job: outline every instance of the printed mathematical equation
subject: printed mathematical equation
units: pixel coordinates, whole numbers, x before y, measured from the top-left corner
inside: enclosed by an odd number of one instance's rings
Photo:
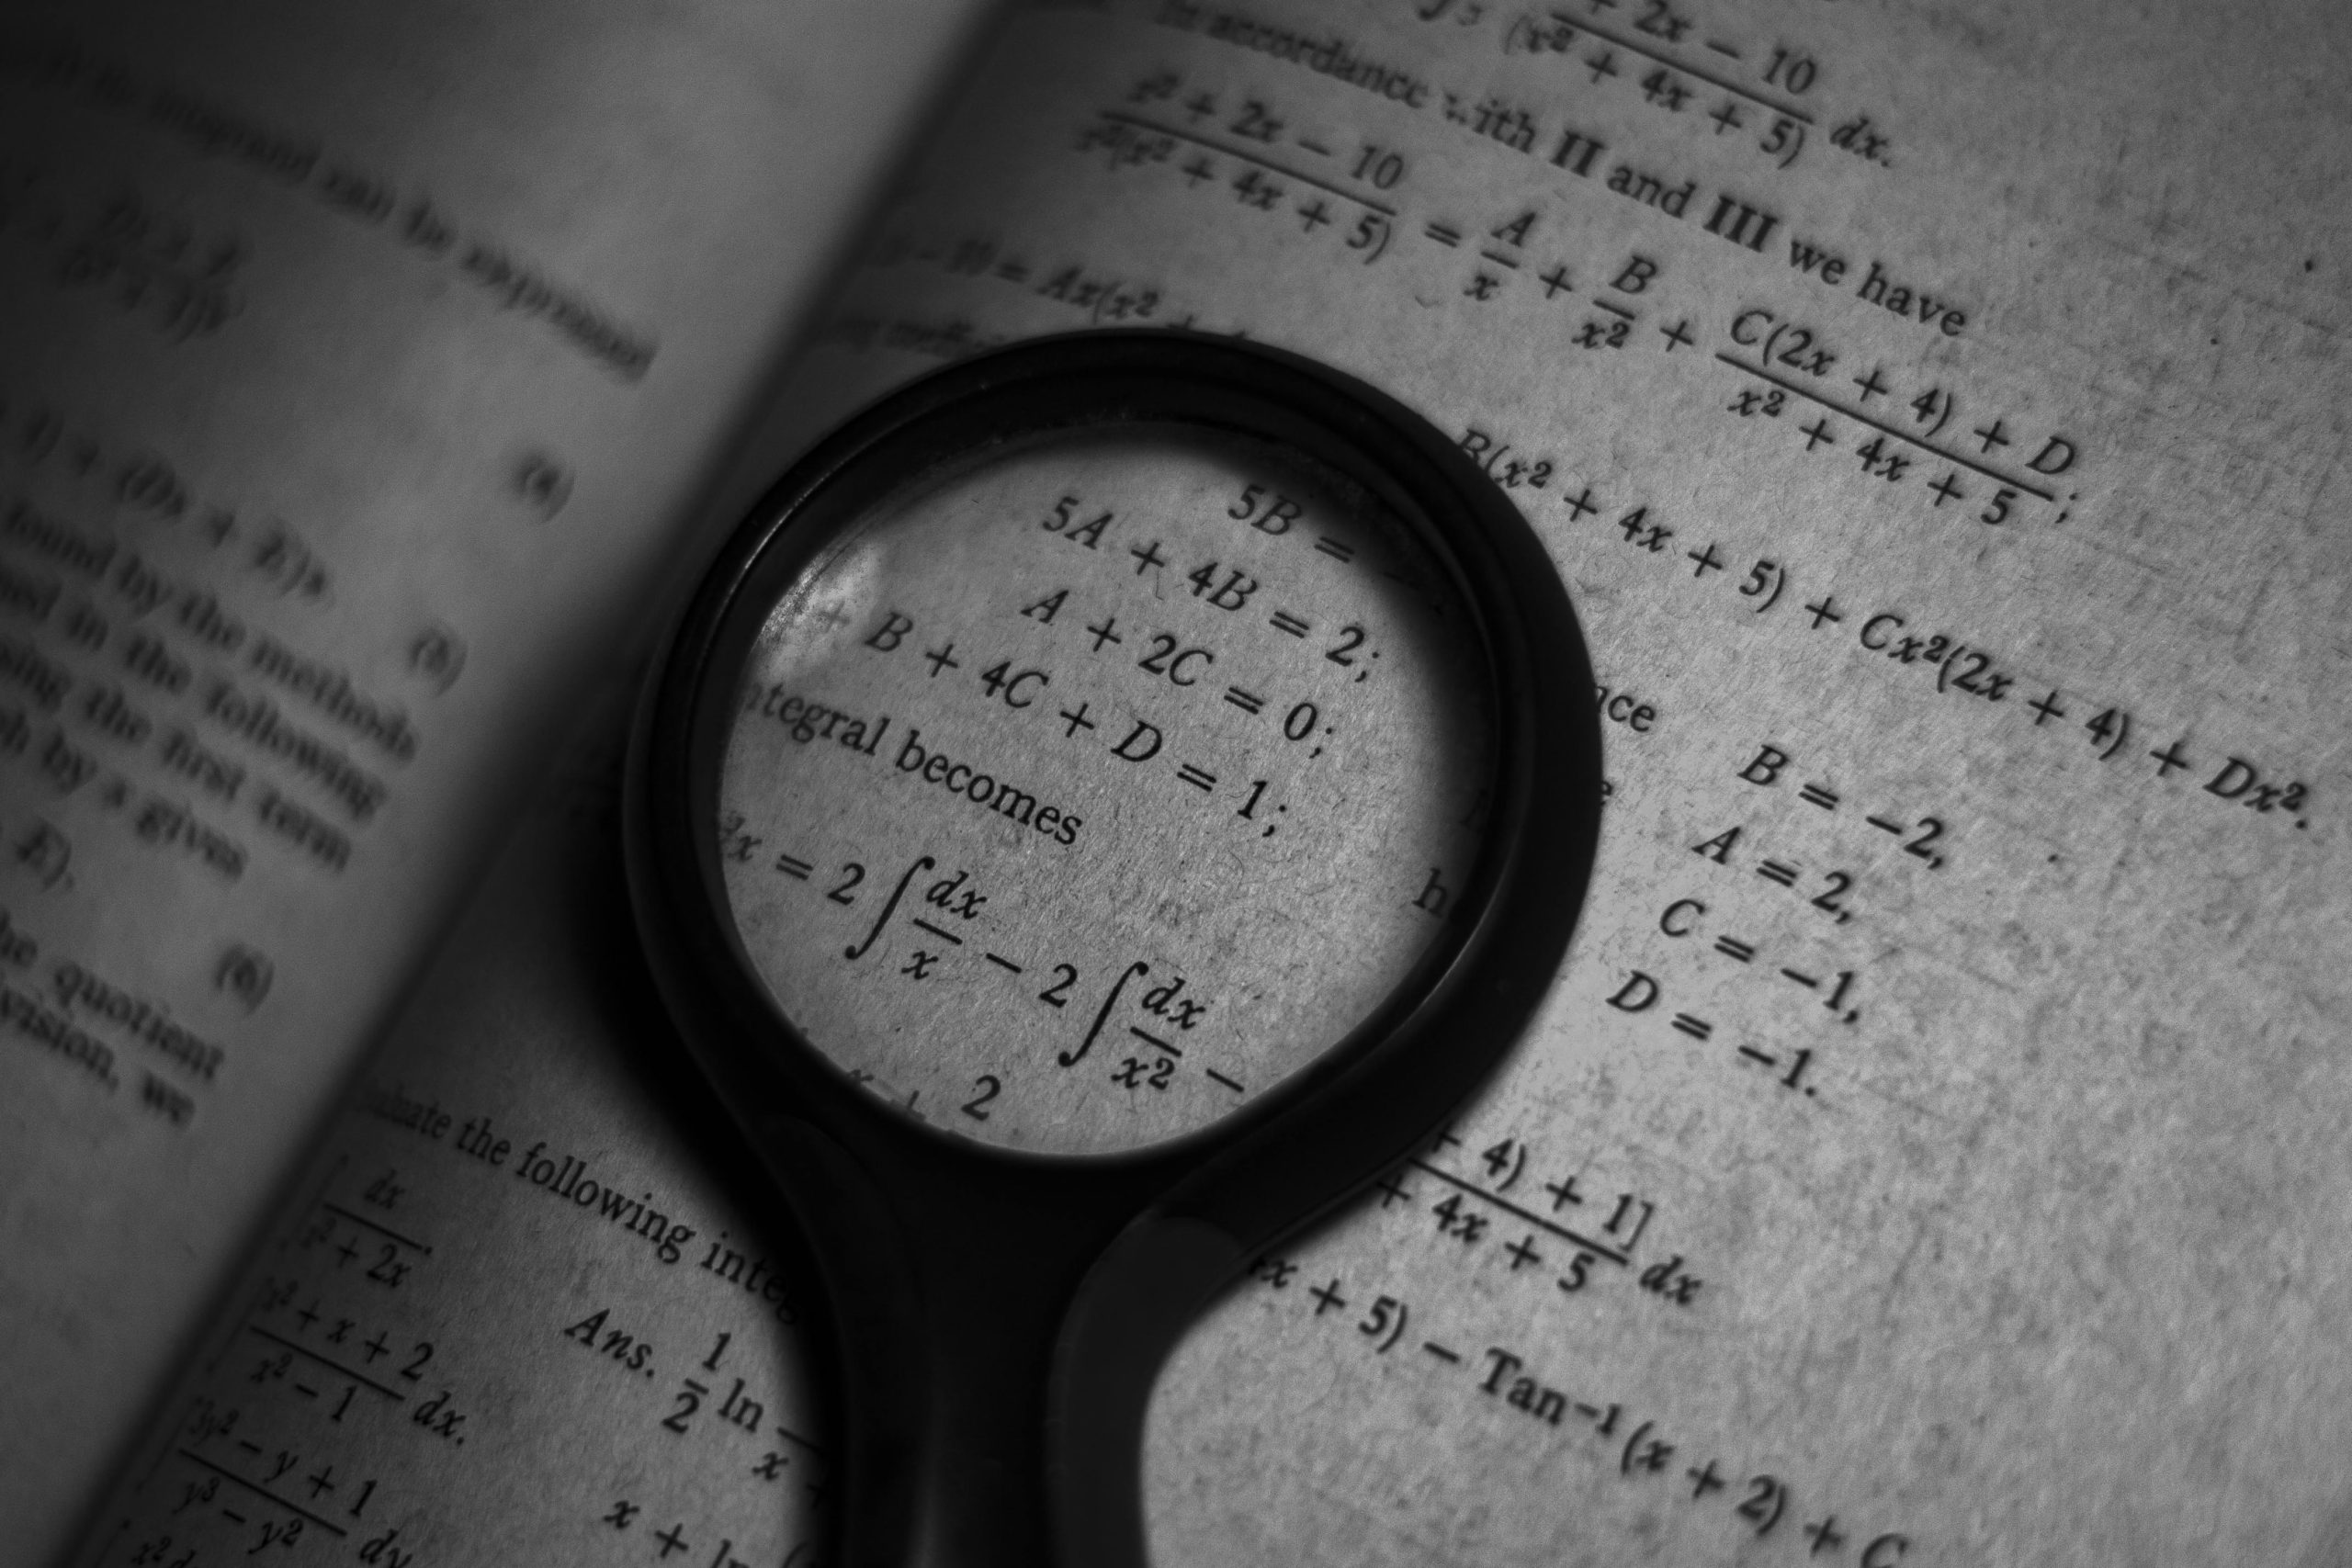
[[[2004,452],[2020,439],[1999,416],[1968,429],[1965,443],[1943,437],[1959,407],[1955,393],[1939,384],[1909,393],[1888,383],[1882,365],[1850,377],[1839,370],[1840,356],[1815,330],[1781,320],[1769,310],[1751,308],[1735,316],[1726,336],[1734,347],[1714,355],[1719,362],[1755,379],[1725,405],[1725,412],[1743,420],[1787,420],[1807,457],[1849,451],[1862,474],[1888,484],[1919,483],[1931,513],[1951,504],[1957,515],[1994,527],[2026,521],[2026,497],[2045,504],[2050,525],[2065,524],[2079,491],[2058,492],[2056,485],[2079,457],[2074,441],[2050,433],[2030,440],[2019,460],[2005,462]],[[1834,414],[1854,428],[1849,434],[1832,420]],[[1888,399],[1874,412],[1871,400]],[[1844,395],[1841,381],[1857,389]]]
[[[1728,583],[1747,616],[1775,615],[1784,604],[1798,608],[1804,629],[1838,634],[1871,668],[1907,682],[1921,703],[1955,702],[2007,715],[2052,740],[2065,740],[2103,762],[2134,761],[2133,740],[2154,730],[2167,744],[2145,747],[2143,777],[2174,785],[2195,784],[2203,797],[2306,829],[2315,792],[2290,763],[2235,748],[2192,745],[2186,731],[2157,729],[2157,722],[2120,702],[2088,696],[2025,668],[1965,628],[1930,621],[1914,607],[1858,608],[1831,592],[1809,599],[1794,588],[1797,569],[1785,555],[1727,556],[1718,541],[1695,542],[1689,525],[1644,502],[1625,506],[1599,498],[1588,483],[1569,491],[1567,460],[1522,448],[1504,436],[1474,426],[1462,439],[1464,448],[1525,489],[1551,495],[1569,540],[1608,539],[1611,532],[1634,558],[1676,572],[1694,591],[1718,592]],[[1934,814],[1894,807],[1866,811],[1867,825],[1902,843],[1905,852],[1939,867],[1950,851],[1947,820]],[[1801,783],[1797,791],[1806,803],[1834,813],[1843,798],[1834,782]],[[1748,766],[1761,773],[1748,783],[1770,786],[1789,760],[1784,750],[1769,746]]]
[[[1146,702],[1178,694],[1269,720],[1287,745],[1305,747],[1304,761],[1317,761],[1338,730],[1325,711],[1379,671],[1383,640],[1361,620],[1320,621],[1284,603],[1252,565],[1216,558],[1181,560],[1164,552],[1160,537],[1131,543],[1121,537],[1105,557],[1124,592],[1046,584],[1011,612],[1034,626],[1060,628],[1066,646],[1091,664],[1140,671]],[[944,688],[1014,713],[1051,714],[1068,742],[1089,735],[1123,763],[1146,763],[1160,756],[1169,732],[1159,724],[1136,716],[1111,736],[1094,736],[1102,724],[1090,701],[1054,707],[1055,669],[1015,663],[1001,648],[962,650],[952,634],[933,648],[909,638],[935,623],[892,605],[860,645],[882,655],[920,649],[931,682],[959,671]],[[1119,514],[1064,493],[1040,517],[1039,530],[1089,552],[1102,552]],[[1263,534],[1286,536],[1302,516],[1301,503],[1268,486],[1250,485],[1235,497],[1224,515]],[[1249,676],[1250,685],[1215,678],[1221,653],[1228,671],[1237,661],[1228,634],[1238,626],[1255,633],[1255,669],[1265,670],[1268,652],[1287,666],[1287,676]],[[821,712],[811,721],[805,705],[772,686],[751,696],[745,706],[793,726],[796,739],[808,723],[847,717]],[[1286,806],[1264,801],[1271,777],[1248,780],[1247,797],[1232,815],[1271,838]],[[1300,545],[1344,567],[1356,560],[1358,547],[1329,532],[1300,528]],[[1197,761],[1170,759],[1177,780],[1207,795],[1217,794],[1219,776]],[[1169,607],[1188,601],[1206,615],[1207,635],[1188,625],[1163,630]],[[918,756],[910,770],[950,776],[956,766]],[[1051,565],[1086,572],[1096,564],[1090,557],[1057,557]],[[872,747],[858,724],[842,729],[842,744]],[[1122,599],[1148,605],[1151,620],[1116,612]],[[1076,842],[1076,830],[1063,818],[1050,829],[1066,845]],[[1367,568],[1401,583],[1407,580],[1374,561]]]
[[[1306,236],[1327,230],[1361,263],[1379,261],[1400,229],[1399,191],[1408,187],[1409,154],[1393,143],[1328,125],[1275,93],[1200,80],[1164,67],[1136,79],[1118,107],[1102,108],[1073,145],[1114,170],[1167,167],[1192,187],[1219,187],[1247,210],[1295,217]],[[1729,188],[1702,196],[1697,175],[1679,175],[1655,161],[1617,154],[1601,136],[1493,91],[1473,96],[1432,88],[1444,124],[1465,130],[1484,147],[1514,152],[1679,221],[1695,218],[1702,233],[1761,254],[1786,229],[1781,216]],[[1753,144],[1767,163],[1785,168],[1802,151],[1814,117],[1804,108],[1758,101],[1744,106],[1726,97],[1710,116],[1715,138],[1752,130],[1747,115],[1759,107],[1772,112]],[[1855,295],[1904,319],[1957,337],[1967,328],[1968,310],[1940,293],[1887,277],[1885,264],[1871,258],[1876,275],[1856,285]],[[1851,263],[1811,236],[1791,241],[1790,265],[1802,275],[1834,287],[1843,282]],[[1678,113],[1692,97],[1690,86],[1661,65],[1640,85],[1646,102]],[[1782,48],[1764,67],[1774,75],[1807,76],[1815,68],[1809,57]],[[1541,28],[1518,34],[1536,46],[1531,52],[1564,52],[1574,36]],[[1590,57],[1595,80],[1617,73],[1613,51]],[[1830,144],[1842,147],[1863,133],[1864,122],[1833,130]],[[1459,245],[1463,231],[1449,220],[1427,237]],[[1465,288],[1470,299],[1492,299],[1495,289]],[[1548,299],[1568,287],[1564,277],[1545,291]],[[1516,270],[1516,259],[1486,258]]]
[[[666,1371],[648,1326],[608,1306],[601,1306],[562,1326],[560,1337],[627,1382],[655,1383],[654,1399],[642,1416],[653,1428],[673,1439],[707,1432],[728,1443],[724,1463],[763,1490],[790,1482],[811,1506],[822,1502],[825,1493],[823,1446],[777,1416],[782,1402],[774,1394],[754,1392],[752,1380],[735,1369],[742,1355],[729,1352],[736,1336],[729,1330],[712,1334],[707,1351],[673,1374]],[[601,1517],[597,1522],[621,1530],[631,1525],[641,1505],[616,1499],[613,1506],[623,1517]]]
[[[584,1548],[599,1562],[659,1563],[691,1550],[701,1564],[762,1568],[808,1561],[829,1483],[824,1448],[793,1424],[799,1415],[767,1337],[753,1332],[691,1330],[683,1301],[626,1290],[594,1305],[502,1289],[503,1270],[537,1265],[510,1230],[492,1252],[448,1241],[417,1203],[443,1174],[406,1163],[355,1163],[346,1151],[270,1252],[243,1312],[215,1352],[175,1438],[141,1486],[142,1502],[101,1560],[111,1568],[202,1568],[232,1561],[359,1562],[381,1568],[435,1568],[477,1522],[445,1507],[478,1477],[496,1492],[524,1480],[548,1503],[530,1515],[538,1542],[567,1560]],[[727,1243],[723,1230],[687,1255],[697,1231],[585,1179],[581,1161],[543,1159],[545,1140],[519,1147],[481,1115],[463,1121],[403,1100],[399,1123],[473,1179],[495,1182],[465,1208],[469,1231],[484,1218],[479,1199],[509,1193],[536,1212],[544,1198],[619,1233],[658,1238],[657,1263],[699,1265],[682,1279],[740,1290],[746,1303],[775,1301],[770,1264]],[[580,1398],[614,1407],[604,1427],[622,1447],[605,1456],[575,1427]],[[492,1294],[505,1305],[460,1320],[454,1303]],[[582,1281],[610,1289],[616,1276],[591,1269]],[[708,1482],[722,1474],[736,1485],[715,1498]]]
[[[210,336],[244,311],[246,300],[240,272],[250,254],[246,239],[223,228],[198,226],[181,214],[162,211],[132,189],[120,188],[100,204],[68,204],[40,168],[19,161],[0,160],[0,235],[44,254],[53,282],[63,290],[95,295],[118,311],[151,326],[175,344]]]
[[[1508,1280],[1548,1280],[1562,1296],[1576,1296],[1612,1275],[1633,1280],[1641,1292],[1668,1304],[1687,1308],[1698,1303],[1705,1284],[1681,1254],[1645,1264],[1635,1254],[1657,1213],[1654,1201],[1634,1191],[1586,1190],[1587,1172],[1551,1170],[1552,1180],[1528,1180],[1526,1192],[1514,1193],[1524,1177],[1544,1174],[1533,1139],[1516,1135],[1498,1138],[1472,1154],[1455,1127],[1448,1127],[1422,1152],[1383,1178],[1371,1190],[1379,1215],[1409,1224],[1425,1215],[1429,1224],[1415,1229],[1451,1260],[1499,1259]]]
[[[1802,101],[1818,82],[1819,63],[1812,54],[1784,45],[1772,49],[1759,69],[1750,69],[1749,51],[1718,37],[1706,37],[1699,46],[1714,58],[1701,64],[1687,45],[1694,20],[1658,0],[1648,0],[1628,27],[1574,19],[1564,9],[1521,16],[1510,23],[1502,41],[1504,53],[1551,58],[1582,72],[1588,93],[1608,85],[1635,92],[1641,104],[1668,116],[1692,114],[1712,127],[1711,139],[1733,138],[1781,170],[1796,164],[1817,126],[1815,112]],[[1467,110],[1449,93],[1445,118],[1523,152],[1533,149],[1540,122],[1535,112],[1493,94]],[[1832,146],[1850,147],[1856,132],[1842,125],[1832,134]],[[1619,6],[1621,0],[1590,0],[1594,17]],[[1887,139],[1880,137],[1870,161],[1883,163]]]
[[[1782,169],[1797,162],[1819,122],[1812,96],[1821,81],[1820,61],[1804,49],[1783,43],[1769,47],[1740,41],[1702,25],[1693,12],[1661,0],[1584,0],[1580,9],[1562,6],[1514,15],[1502,30],[1502,52],[1548,58],[1580,71],[1590,89],[1608,85],[1637,93],[1641,103],[1666,115],[1702,111],[1713,140],[1756,130],[1755,150]],[[1863,126],[1847,121],[1829,131],[1829,144],[1882,165],[1891,162],[1891,139],[1883,132],[1861,143]],[[1416,10],[1423,21],[1476,26],[1487,7],[1449,0]]]
[[[1105,985],[1080,964],[998,952],[1006,942],[979,923],[991,896],[967,868],[942,874],[942,862],[925,853],[908,863],[869,919],[865,909],[866,862],[851,860],[810,887],[812,911],[822,915],[828,904],[856,909],[855,924],[865,934],[838,951],[845,964],[866,963],[876,975],[910,987],[1005,976],[997,1004],[1037,1006],[1036,1050],[1027,1061],[987,1062],[991,1070],[972,1076],[968,1098],[948,1097],[958,1117],[981,1124],[1020,1102],[1028,1067],[1049,1062],[1065,1072],[1091,1060],[1090,1072],[1129,1095],[1169,1092],[1180,1069],[1237,1100],[1250,1091],[1242,1079],[1196,1060],[1188,1064],[1186,1040],[1227,989],[1215,980],[1203,985],[1166,959],[1137,958],[1115,969]],[[752,864],[767,853],[759,836],[745,832],[740,817],[722,822],[721,858]],[[895,1100],[897,1091],[871,1068],[857,1067],[850,1075],[925,1121],[920,1087]],[[765,863],[780,876],[808,884],[817,868],[809,861],[782,851]],[[893,919],[909,936],[902,951],[876,950]]]
[[[1729,1060],[1738,1066],[1762,1070],[1777,1087],[1812,1100],[1819,1093],[1810,1075],[1817,1052],[1816,1047],[1800,1047],[1782,1052],[1770,1051],[1748,1039],[1736,1039]],[[1608,1005],[1626,1014],[1648,1013],[1661,1003],[1666,992],[1659,979],[1636,967],[1607,999]],[[1720,1024],[1707,1017],[1686,1010],[1672,1013],[1667,1021],[1672,1031],[1703,1045],[1713,1041]],[[1744,964],[1755,961],[1755,947],[1736,939],[1719,939],[1716,950]],[[1786,968],[1781,975],[1810,990],[1822,989],[1823,977]],[[1852,982],[1854,972],[1845,971],[1837,976],[1830,1006],[1834,1009]]]
[[[1544,1371],[1544,1353],[1526,1346],[1487,1343],[1444,1325],[1415,1303],[1371,1280],[1337,1270],[1322,1278],[1303,1260],[1272,1255],[1256,1261],[1250,1271],[1270,1308],[1298,1314],[1322,1333],[1341,1337],[1375,1359],[1396,1355],[1491,1419],[1519,1433],[1563,1433],[1563,1457],[1576,1456],[1634,1486],[1668,1491],[1687,1507],[1715,1515],[1723,1528],[1758,1540],[1784,1540],[1789,1553],[1810,1560],[1828,1555],[1883,1568],[1903,1562],[1915,1543],[1907,1532],[1880,1523],[1865,1525],[1815,1498],[1800,1499],[1797,1484],[1781,1473],[1736,1464],[1719,1450],[1704,1449],[1655,1416]]]
[[[2000,412],[1966,412],[1961,390],[1943,381],[1900,389],[1882,363],[1856,375],[1821,328],[1797,324],[1775,310],[1752,306],[1734,313],[1715,361],[1752,379],[1723,407],[1740,420],[1785,421],[1802,457],[1851,456],[1856,474],[1942,518],[1962,515],[1988,526],[2064,524],[2083,491],[2060,488],[2082,454],[2075,438],[2048,429],[2030,430]],[[1473,304],[1525,300],[1571,312],[1557,322],[1562,348],[1612,354],[1643,346],[1668,358],[1701,342],[1695,318],[1664,306],[1667,264],[1652,253],[1576,258],[1544,253],[1539,236],[1560,224],[1523,204],[1468,220],[1453,214],[1408,224],[1394,203],[1360,195],[1364,208],[1345,231],[1345,251],[1364,265],[1383,260],[1400,234],[1423,256],[1451,252],[1469,259],[1450,290]],[[1094,323],[1166,318],[1163,288],[1091,272],[1079,264],[1037,265],[993,239],[916,240],[899,233],[886,241],[872,259],[877,267],[912,261],[1018,286],[1029,295],[1078,308]],[[1180,165],[1187,186],[1219,186],[1254,211],[1288,211],[1306,237],[1336,223],[1329,192],[1295,201],[1253,162],[1230,182],[1204,152]],[[1959,312],[1930,291],[1895,279],[1873,261],[1855,289],[1859,298],[1905,317],[1951,323]],[[1165,161],[1135,143],[1133,125],[1114,120],[1083,136],[1091,151],[1118,142],[1116,168]],[[1846,263],[1807,241],[1790,240],[1791,265],[1803,276],[1843,277]],[[1734,218],[1725,222],[1752,249],[1765,231]],[[1176,142],[1148,144],[1172,156]]]
[[[1645,310],[1656,310],[1663,263],[1654,254],[1600,259],[1555,254],[1545,248],[1563,220],[1526,203],[1480,215],[1432,210],[1416,220],[1403,207],[1411,167],[1406,152],[1375,140],[1303,127],[1301,118],[1267,96],[1192,85],[1182,73],[1165,68],[1136,82],[1121,107],[1105,109],[1078,135],[1077,152],[1102,157],[1112,171],[1164,168],[1192,189],[1218,189],[1249,211],[1294,219],[1303,239],[1328,232],[1352,260],[1370,265],[1408,236],[1431,258],[1447,250],[1470,259],[1454,288],[1457,299],[1485,305],[1529,288],[1579,313],[1565,325],[1570,347],[1620,351],[1634,344]],[[1776,411],[1791,398],[1815,401],[1862,428],[1854,444],[1867,476],[1897,482],[1924,460],[1941,464],[1926,488],[1932,509],[1972,500],[1962,475],[1990,480],[1971,512],[1990,525],[2022,521],[2037,501],[2044,520],[2064,521],[2079,491],[2060,494],[2052,482],[2079,455],[2072,438],[2042,434],[2018,457],[2023,473],[1998,467],[1996,448],[2020,441],[2005,416],[1978,414],[1976,453],[1938,440],[1960,402],[1953,388],[1935,385],[1910,395],[1911,419],[1887,422],[1867,406],[1888,390],[1881,368],[1857,378],[1860,399],[1842,402],[1802,378],[1779,379],[1787,367],[1823,377],[1840,355],[1814,347],[1815,328],[1790,328],[1770,310],[1747,310],[1736,318],[1733,346],[1758,351],[1717,357],[1771,383],[1739,412]],[[1787,230],[1781,217],[1726,190],[1693,211],[1698,184],[1602,159],[1607,143],[1569,130],[1544,161],[1676,220],[1695,219],[1702,231],[1759,254],[1783,243],[1793,273],[1945,338],[1962,334],[1970,313],[1947,288],[1902,274],[1881,257],[1852,258],[1827,241]],[[1522,152],[1539,152],[1533,120],[1492,100],[1466,110],[1449,95],[1448,117]],[[1025,260],[994,260],[995,243],[966,239],[954,251],[991,253],[969,269],[1025,280],[1035,270]],[[1668,355],[1697,341],[1690,316],[1660,317],[1655,347]],[[1806,74],[1810,62],[1781,51],[1766,70]],[[1837,428],[1816,418],[1804,450],[1839,440]],[[1161,288],[1125,289],[1159,303]],[[1057,291],[1068,289],[1071,268],[1057,270]],[[1802,133],[1803,124],[1783,119],[1781,133]]]
[[[401,1302],[435,1249],[401,1227],[407,1189],[392,1169],[362,1179],[340,1161],[299,1224],[281,1238],[232,1334],[221,1346],[175,1439],[145,1485],[153,1506],[105,1559],[111,1563],[190,1568],[219,1561],[289,1553],[307,1560],[358,1560],[402,1568],[414,1562],[413,1529],[394,1456],[424,1451],[458,1452],[470,1436],[475,1398],[463,1379],[451,1380],[436,1340],[406,1328]]]
[[[1822,81],[1821,62],[1806,49],[1781,39],[1764,44],[1703,22],[1696,8],[1662,0],[1590,0],[1538,9],[1474,0],[1411,0],[1409,14],[1442,38],[1488,32],[1504,54],[1538,62],[1537,90],[1545,104],[1558,101],[1560,67],[1571,73],[1577,107],[1605,107],[1610,95],[1623,93],[1660,117],[1662,125],[1690,120],[1711,141],[1752,137],[1756,154],[1775,169],[1793,165],[1827,114],[1813,96]],[[1347,39],[1317,37],[1319,68],[1378,94],[1389,102],[1523,152],[1540,134],[1540,114],[1499,91],[1462,93],[1422,75],[1358,58]],[[1893,162],[1893,134],[1866,113],[1839,119],[1823,133],[1826,145],[1871,164],[1885,166]],[[1204,31],[1204,8],[1192,0],[1170,0],[1153,17],[1161,28]],[[1220,18],[1205,29],[1217,38],[1230,18]]]
[[[335,1557],[356,1549],[372,1563],[400,1537],[399,1526],[378,1534],[375,1528],[387,1508],[376,1499],[379,1481],[266,1436],[243,1406],[198,1397],[168,1461],[175,1472],[174,1499],[161,1510],[164,1529],[141,1533],[125,1544],[119,1562],[145,1568],[196,1568],[208,1559],[208,1545],[243,1557],[322,1546]]]
[[[1482,826],[1493,722],[1467,616],[1442,598],[1412,537],[1311,477],[1121,435],[1028,452],[888,524],[888,573],[870,570],[863,553],[794,589],[789,615],[770,617],[739,690],[722,784],[718,850],[746,950],[808,1035],[892,1102],[988,1141],[1119,1136],[1204,1124],[1334,1042],[1396,984],[1437,929]],[[941,987],[970,1008],[956,1043],[937,1040]],[[810,940],[835,908],[854,912],[838,933]]]
[[[171,463],[151,451],[117,450],[46,403],[0,388],[0,463],[70,483],[134,527],[160,529],[190,524],[209,551],[221,552],[274,595],[322,604],[333,603],[333,575],[324,560],[300,530],[275,515],[258,517],[193,491]],[[43,530],[28,522],[10,528],[6,536],[34,558],[83,578],[103,582],[111,569],[134,614],[153,607],[153,589],[141,587],[125,569],[131,557],[108,539],[98,539],[61,557],[59,548],[70,542],[52,525]],[[29,500],[14,498],[9,510],[20,515],[32,509]]]

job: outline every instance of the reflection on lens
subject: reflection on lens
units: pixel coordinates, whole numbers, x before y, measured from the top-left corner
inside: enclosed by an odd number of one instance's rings
[[[772,608],[742,672],[720,777],[719,849],[729,908],[752,966],[809,1042],[876,1093],[935,1125],[1001,1146],[1062,1155],[1128,1151],[1204,1127],[1250,1102],[1348,1036],[1399,984],[1429,945],[1473,858],[1494,745],[1486,668],[1465,611],[1398,521],[1351,480],[1239,437],[1133,428],[1051,436],[923,477],[827,546]]]

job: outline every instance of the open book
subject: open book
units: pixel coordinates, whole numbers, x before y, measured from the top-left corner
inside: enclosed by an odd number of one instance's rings
[[[1265,1259],[1182,1348],[1155,1394],[1144,1479],[1157,1562],[1936,1563],[2352,1563],[2352,926],[2346,487],[2352,22],[2335,6],[1861,6],[1851,0],[1124,0],[1020,6],[671,5],[53,9],[0,32],[0,1562],[782,1564],[820,1552],[829,1472],[813,1300],[773,1204],[645,999],[610,852],[615,696],[662,607],[757,484],[860,402],[942,361],[1021,336],[1115,323],[1238,333],[1315,355],[1384,387],[1459,436],[1552,547],[1592,646],[1609,751],[1602,852],[1581,926],[1542,1021],[1474,1109],[1340,1221]]]

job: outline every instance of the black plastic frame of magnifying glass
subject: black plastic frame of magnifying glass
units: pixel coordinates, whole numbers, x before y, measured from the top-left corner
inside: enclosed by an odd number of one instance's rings
[[[842,1404],[836,1548],[850,1563],[1141,1563],[1141,1425],[1153,1378],[1179,1333],[1264,1249],[1340,1203],[1429,1142],[1518,1038],[1558,969],[1590,874],[1601,801],[1600,725],[1584,641],[1558,574],[1526,521],[1462,451],[1421,417],[1363,383],[1290,354],[1184,332],[1089,333],[1000,350],[942,370],[881,400],[816,446],[759,502],[710,567],[649,683],[632,739],[625,816],[630,890],[650,965],[682,1034],[777,1178],[810,1243],[838,1324]],[[1487,660],[1496,728],[1485,845],[1442,912],[1433,945],[1393,995],[1334,1049],[1209,1129],[1121,1156],[1050,1158],[989,1146],[923,1124],[863,1089],[799,1035],[756,977],[729,916],[716,827],[722,758],[752,642],[781,592],[845,525],[926,475],[1010,441],[1118,426],[1193,428],[1288,446],[1353,479],[1387,502],[1470,611]]]

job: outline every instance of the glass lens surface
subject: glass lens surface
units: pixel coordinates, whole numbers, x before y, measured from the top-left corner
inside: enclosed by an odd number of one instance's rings
[[[1427,952],[1476,857],[1495,746],[1488,675],[1466,607],[1386,505],[1351,480],[1272,446],[1185,428],[1127,427],[1041,437],[921,476],[830,540],[771,606],[741,672],[721,766],[718,830],[725,895],[743,952],[781,1010],[814,1046],[878,1097],[935,1126],[998,1146],[1060,1156],[1127,1152],[1204,1128],[1250,1104],[1363,1025]]]

